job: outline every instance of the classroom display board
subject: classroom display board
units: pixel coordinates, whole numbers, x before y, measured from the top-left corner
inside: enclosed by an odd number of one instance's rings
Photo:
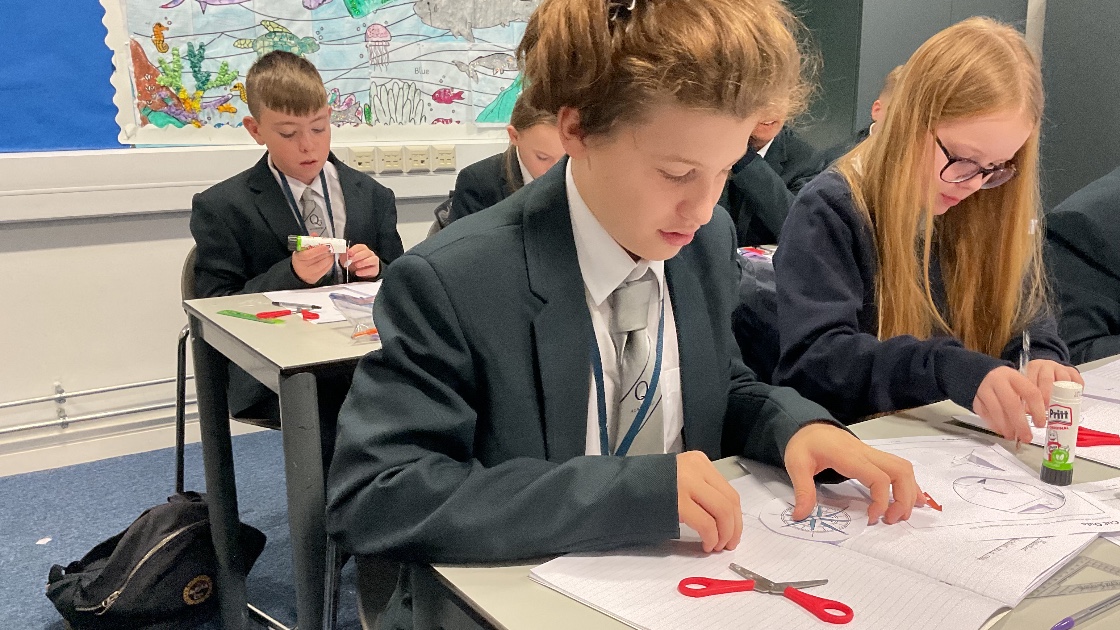
[[[239,128],[248,112],[244,84],[246,72],[257,58],[275,49],[302,55],[317,66],[327,88],[335,141],[409,137],[446,138],[470,136],[480,128],[505,125],[522,86],[514,53],[538,0],[101,0],[106,10],[107,43],[114,52],[114,81],[121,143],[205,144],[247,141],[248,135]]]

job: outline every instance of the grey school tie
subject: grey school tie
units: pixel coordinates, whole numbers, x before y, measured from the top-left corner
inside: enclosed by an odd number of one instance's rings
[[[309,233],[316,233],[322,237],[333,237],[333,225],[329,225],[324,210],[317,200],[311,187],[307,185],[300,197],[301,212]],[[336,262],[332,269],[332,276],[335,283],[343,282],[343,278],[341,270]]]
[[[646,396],[650,394],[654,396],[647,410],[646,419],[625,455],[638,455],[665,452],[661,406],[661,386],[654,392],[648,391],[654,369],[655,359],[648,328],[650,298],[657,293],[657,280],[652,271],[648,270],[640,279],[624,283],[611,294],[610,301],[612,309],[611,332],[615,339],[623,338],[617,355],[620,375],[617,410],[615,415],[612,448],[616,450],[623,440]]]
[[[300,197],[301,212],[309,233],[316,233],[322,237],[331,237],[333,232],[333,226],[328,226],[324,210],[319,204],[311,187],[307,186]]]

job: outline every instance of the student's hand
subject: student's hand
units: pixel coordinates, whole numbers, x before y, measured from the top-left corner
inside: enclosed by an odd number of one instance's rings
[[[1057,381],[1072,381],[1084,385],[1080,372],[1076,368],[1063,365],[1054,361],[1041,359],[1029,361],[1027,368],[1028,372],[1027,377],[1042,393],[1044,406],[1049,407],[1053,384]]]
[[[334,257],[329,245],[320,245],[292,253],[292,267],[298,277],[307,284],[315,284],[321,279],[332,269],[334,262]]]
[[[1026,376],[1007,366],[1002,366],[994,369],[987,374],[981,383],[973,402],[973,411],[984,420],[990,429],[1006,438],[1029,443],[1032,439],[1032,434],[1024,413],[1024,406],[1031,415],[1035,425],[1039,427],[1045,426],[1046,418],[1046,405],[1040,388]]]
[[[350,247],[344,255],[340,257],[340,263],[344,267],[348,267],[351,273],[362,278],[367,278],[376,277],[380,270],[380,262],[378,256],[364,244],[355,244]]]
[[[739,543],[742,532],[742,510],[739,495],[719,472],[705,454],[699,451],[688,451],[676,455],[679,521],[695,530],[700,534],[704,551],[709,552],[735,549]]]
[[[872,502],[868,508],[869,524],[873,524],[881,518],[889,524],[908,519],[914,507],[925,505],[925,498],[916,481],[911,463],[897,456],[872,448],[853,435],[833,425],[821,422],[803,426],[788,442],[785,453],[785,465],[794,487],[795,503],[792,517],[797,520],[807,518],[816,504],[815,475],[829,468],[844,476],[858,480],[870,489]],[[889,501],[893,489],[894,502]]]

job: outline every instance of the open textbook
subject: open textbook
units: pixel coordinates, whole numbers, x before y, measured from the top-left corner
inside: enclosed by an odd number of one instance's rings
[[[855,482],[820,487],[817,509],[803,522],[790,519],[792,490],[775,469],[751,465],[752,475],[731,481],[742,499],[744,522],[743,540],[737,550],[705,555],[682,531],[682,541],[603,555],[573,554],[532,569],[531,578],[640,629],[659,630],[759,627],[820,628],[821,621],[783,598],[751,592],[699,598],[680,596],[675,589],[681,579],[694,576],[737,579],[727,567],[732,561],[776,581],[828,579],[830,583],[807,592],[848,604],[856,613],[848,628],[977,629],[998,609],[1014,606],[1097,537],[1096,528],[1082,534],[1077,523],[1092,522],[1105,531],[1120,530],[1120,513],[1090,496],[1042,484],[1003,448],[960,437],[925,437],[872,441],[873,446],[912,460],[921,487],[935,498],[942,509],[917,508],[908,523],[866,525],[867,491]]]

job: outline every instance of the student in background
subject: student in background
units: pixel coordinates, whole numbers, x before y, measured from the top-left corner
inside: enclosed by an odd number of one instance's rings
[[[872,105],[870,113],[872,121],[870,125],[861,129],[849,139],[831,148],[827,149],[821,153],[821,163],[827,166],[832,164],[842,156],[848,152],[872,134],[876,124],[882,120],[893,95],[895,87],[902,69],[901,65],[891,70],[886,77],[880,93]]]
[[[763,117],[752,133],[749,145],[781,178],[790,192],[795,196],[802,187],[822,171],[825,165],[821,163],[819,153],[805,140],[786,124],[787,118],[782,112],[781,105],[764,112]]]
[[[510,140],[508,150],[461,169],[457,177],[449,218],[453,221],[492,206],[509,196],[526,184],[543,175],[564,155],[556,125],[555,114],[538,110],[530,106],[522,99],[518,99],[511,114],[510,124],[506,127]]]
[[[1076,191],[1047,215],[1048,266],[1052,275],[1052,286],[1059,300],[1060,311],[1059,332],[1069,346],[1073,363],[1081,363],[1120,354],[1120,219],[1120,168]]]
[[[338,443],[328,485],[328,528],[345,550],[413,562],[489,562],[677,539],[682,522],[700,532],[705,552],[735,548],[743,528],[739,497],[710,461],[733,454],[786,466],[797,492],[796,518],[805,518],[815,503],[814,475],[828,469],[869,482],[875,499],[869,513],[890,523],[908,517],[920,494],[908,462],[866,446],[797,392],[759,383],[740,361],[729,324],[739,282],[733,230],[726,213],[713,210],[727,173],[742,153],[763,104],[782,94],[803,95],[795,19],[778,0],[694,0],[687,2],[544,0],[530,19],[519,49],[528,104],[555,113],[567,158],[518,194],[467,221],[457,222],[409,251],[389,269],[374,309],[383,347],[362,359],[340,418]]]
[[[342,282],[348,275],[352,281],[376,279],[384,267],[404,252],[396,227],[396,210],[393,192],[340,162],[330,151],[329,105],[320,76],[311,62],[289,52],[275,51],[260,57],[247,72],[246,85],[250,115],[243,121],[252,138],[269,149],[255,166],[194,196],[190,225],[196,244],[195,286],[200,297],[305,288]],[[239,417],[279,420],[277,398],[268,388],[231,363],[228,398],[232,414]],[[300,234],[344,238],[352,244],[337,262],[326,244],[295,253],[288,251],[288,236]],[[333,403],[336,409],[347,389],[344,383]],[[321,392],[321,400],[330,398],[329,392]]]
[[[776,243],[794,196],[789,190],[782,178],[766,160],[751,149],[732,167],[718,203],[728,212],[735,227],[738,246],[743,247]]]
[[[1041,232],[1033,228],[1040,217],[1038,146],[1043,97],[1039,65],[1018,31],[985,18],[972,18],[950,27],[925,42],[905,65],[886,117],[871,137],[803,190],[792,207],[775,257],[781,354],[775,377],[847,420],[949,399],[972,409],[1005,438],[1032,439],[1023,409],[1042,427],[1053,381],[1080,380],[1049,312],[1041,254]],[[1015,369],[1023,329],[1030,329],[1030,362],[1025,376]]]

